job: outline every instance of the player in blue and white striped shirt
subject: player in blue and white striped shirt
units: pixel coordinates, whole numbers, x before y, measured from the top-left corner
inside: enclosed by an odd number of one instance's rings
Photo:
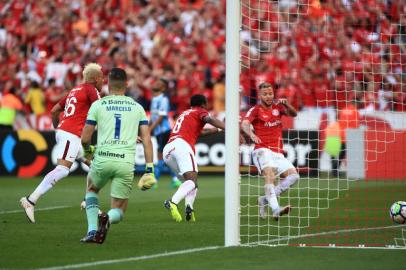
[[[150,112],[151,113],[150,120],[150,130],[152,135],[156,137],[158,145],[158,166],[155,167],[155,176],[157,180],[158,180],[163,169],[165,165],[162,152],[164,147],[168,141],[171,129],[170,124],[168,118],[168,114],[170,110],[170,106],[168,97],[164,93],[168,87],[168,83],[166,79],[161,78],[155,82],[152,88],[152,93],[153,97],[151,101]],[[179,186],[181,182],[172,171],[168,168],[172,177],[172,186],[175,188]],[[158,187],[156,183],[155,188]]]

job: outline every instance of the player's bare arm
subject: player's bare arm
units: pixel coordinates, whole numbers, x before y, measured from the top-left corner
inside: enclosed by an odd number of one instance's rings
[[[138,183],[138,187],[142,190],[144,191],[150,189],[157,182],[155,178],[154,172],[153,157],[153,150],[150,132],[150,129],[148,125],[140,125],[139,128],[139,134],[144,148],[145,164],[146,162],[145,173],[140,179]]]
[[[83,129],[81,137],[81,142],[84,149],[88,149],[90,145],[92,136],[95,130],[95,125],[92,125],[86,124]]]
[[[287,110],[287,115],[290,116],[294,117],[297,116],[297,112],[295,108],[286,100],[288,99],[279,99],[279,103],[283,105]]]
[[[261,141],[259,137],[257,137],[253,130],[251,128],[251,124],[249,120],[246,119],[242,121],[241,127],[244,133],[249,136],[252,141],[257,144],[261,143]]]
[[[144,149],[145,160],[147,164],[153,162],[153,151],[150,133],[149,127],[146,125],[141,125],[140,128],[140,135]]]
[[[203,122],[204,121],[209,124],[210,124],[219,129],[224,130],[225,130],[225,126],[224,122],[221,121],[213,117],[208,115],[203,118]]]
[[[200,135],[201,136],[206,136],[212,134],[218,133],[219,131],[219,129],[217,128],[206,128],[208,129],[203,129]]]
[[[224,122],[222,122],[219,120],[210,116],[207,116],[203,118],[203,121],[212,125],[216,127],[217,128],[209,128],[202,130],[200,136],[206,136],[212,134],[218,133],[220,131],[225,129],[225,127]]]
[[[91,145],[91,139],[96,127],[95,125],[86,124],[83,130],[82,129],[81,141],[84,152],[85,164],[90,165],[92,158],[93,160],[93,156],[95,149],[95,147]]]
[[[59,123],[59,118],[60,114],[63,110],[63,109],[58,102],[52,109],[51,112],[52,118],[52,122],[55,129],[56,129]]]

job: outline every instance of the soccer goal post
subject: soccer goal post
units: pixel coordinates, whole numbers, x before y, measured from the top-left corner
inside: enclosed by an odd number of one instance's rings
[[[225,142],[227,151],[226,155],[225,174],[225,246],[234,246],[239,245],[240,241],[239,211],[240,201],[239,182],[240,178],[239,167],[239,101],[240,93],[239,89],[240,59],[240,45],[239,41],[240,21],[240,2],[233,0],[227,0],[226,5],[226,123]]]

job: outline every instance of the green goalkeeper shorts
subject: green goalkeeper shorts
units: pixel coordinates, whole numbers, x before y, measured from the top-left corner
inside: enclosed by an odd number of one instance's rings
[[[88,174],[92,182],[97,188],[102,189],[107,183],[107,182],[111,181],[111,197],[121,199],[128,199],[131,193],[134,176],[133,172],[134,164],[128,163],[123,163],[107,161],[97,161],[96,159],[91,163],[91,168]]]

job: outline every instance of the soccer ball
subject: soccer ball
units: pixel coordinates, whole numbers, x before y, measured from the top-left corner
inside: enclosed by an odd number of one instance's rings
[[[406,221],[406,202],[404,201],[399,201],[392,204],[392,205],[390,209],[390,216],[392,220],[396,223],[400,224],[404,224]]]

